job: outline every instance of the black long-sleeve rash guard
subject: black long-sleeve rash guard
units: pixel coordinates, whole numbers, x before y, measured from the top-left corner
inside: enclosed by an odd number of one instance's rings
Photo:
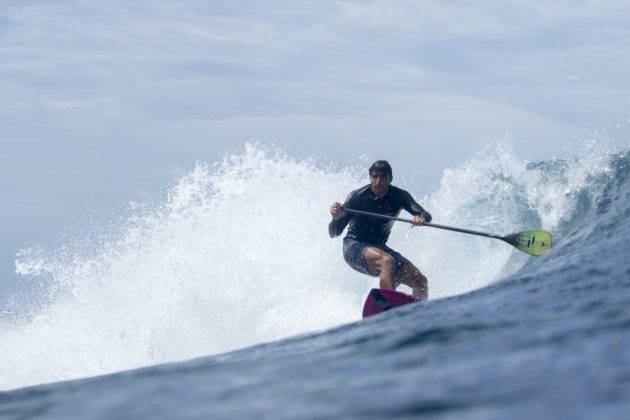
[[[424,210],[422,206],[417,203],[408,192],[391,185],[386,196],[380,199],[372,192],[370,184],[350,193],[344,204],[344,208],[364,211],[397,217],[403,208],[412,215],[420,215],[429,223],[432,219],[431,214]],[[331,221],[329,225],[329,236],[334,237],[339,236],[348,224],[350,224],[346,237],[375,244],[386,244],[395,221],[377,217],[345,213],[340,219]]]

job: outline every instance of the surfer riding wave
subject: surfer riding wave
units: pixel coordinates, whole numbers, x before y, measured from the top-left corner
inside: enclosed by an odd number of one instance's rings
[[[394,221],[371,216],[351,213],[351,210],[365,211],[389,216],[398,216],[402,208],[413,215],[412,226],[419,226],[431,222],[432,216],[415,201],[409,192],[392,185],[393,172],[390,164],[384,160],[378,160],[372,164],[369,170],[370,184],[351,192],[343,205],[338,202],[333,203],[329,209],[333,219],[329,225],[329,233],[331,237],[338,237],[349,224],[348,230],[343,242],[343,256],[349,266],[361,273],[380,278],[380,288],[394,290],[402,283],[412,288],[413,295],[421,299],[428,299],[428,280],[414,264],[397,252],[386,245],[393,225]]]

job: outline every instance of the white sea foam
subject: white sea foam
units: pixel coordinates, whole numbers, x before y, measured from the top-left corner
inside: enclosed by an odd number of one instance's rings
[[[178,179],[162,203],[134,203],[133,215],[106,235],[96,239],[88,232],[56,251],[24,250],[17,264],[19,273],[52,279],[35,314],[0,327],[0,389],[4,389],[99,374],[226,351],[359,320],[364,295],[378,280],[357,274],[345,265],[341,253],[341,239],[330,240],[327,233],[328,207],[333,201],[342,201],[350,191],[368,182],[365,169],[327,167],[248,143],[241,154],[228,155],[214,166],[199,162],[194,170]],[[583,183],[586,175],[579,175],[581,166],[561,181],[550,179],[547,172],[526,169],[527,164],[502,147],[494,146],[458,169],[446,170],[440,185],[430,197],[417,199],[434,215],[434,222],[502,233],[529,228],[554,229],[572,210],[575,201],[567,191]],[[461,293],[487,285],[520,268],[528,258],[502,242],[427,228],[411,229],[405,224],[396,224],[389,244],[415,262],[429,278],[432,299]],[[406,189],[411,180],[397,179],[397,185]]]

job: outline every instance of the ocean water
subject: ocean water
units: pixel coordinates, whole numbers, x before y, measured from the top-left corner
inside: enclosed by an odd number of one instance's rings
[[[338,167],[249,144],[242,153],[227,155],[221,163],[198,163],[194,170],[180,176],[159,200],[133,203],[120,221],[66,236],[58,249],[22,249],[16,268],[33,286],[29,295],[7,298],[0,323],[0,418],[122,418],[421,418],[587,418],[626,419],[630,404],[630,151],[611,153],[587,147],[570,159],[526,162],[503,146],[491,146],[462,166],[446,170],[439,184],[427,197],[417,197],[439,223],[505,234],[527,229],[545,229],[554,233],[553,251],[539,259],[528,256],[499,241],[430,229],[396,225],[389,244],[417,263],[430,280],[430,300],[361,321],[362,300],[376,281],[347,269],[341,255],[341,239],[327,238],[328,206],[367,181],[364,166]],[[395,184],[414,192],[415,179],[396,179]]]

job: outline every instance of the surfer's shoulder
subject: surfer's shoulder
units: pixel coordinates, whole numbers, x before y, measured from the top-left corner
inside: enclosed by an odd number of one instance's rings
[[[406,197],[410,195],[408,191],[390,184],[389,190],[390,194],[396,197]]]
[[[370,184],[366,185],[353,191],[349,194],[345,202],[349,202],[350,200],[357,199],[365,195],[370,188]]]

